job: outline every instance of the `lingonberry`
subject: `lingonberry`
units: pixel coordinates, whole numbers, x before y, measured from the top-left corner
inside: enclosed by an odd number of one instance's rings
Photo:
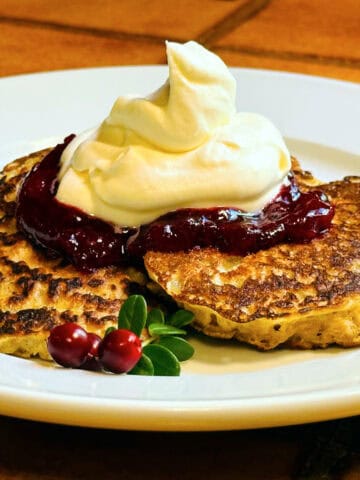
[[[104,368],[114,373],[125,373],[129,371],[137,364],[142,354],[142,346],[141,341],[135,333],[125,329],[117,329],[107,334],[100,344],[98,349],[99,359]]]
[[[101,370],[101,366],[98,359],[98,348],[101,342],[101,337],[94,333],[88,331],[89,348],[90,348],[84,363],[81,366],[82,369],[88,370],[97,371]]]
[[[65,367],[69,367],[76,368],[81,366],[86,359],[91,346],[89,342],[88,333],[81,327],[75,323],[65,323],[55,327],[51,331],[47,343],[48,350],[53,359],[59,364]]]

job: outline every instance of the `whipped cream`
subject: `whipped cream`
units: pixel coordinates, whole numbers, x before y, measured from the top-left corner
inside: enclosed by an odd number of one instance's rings
[[[235,107],[236,81],[220,58],[193,41],[183,44],[171,42],[166,43],[169,69],[169,78],[159,89],[147,97],[123,96],[117,99],[109,115],[99,127],[77,136],[64,151],[61,160],[60,182],[57,195],[59,201],[79,208],[87,213],[120,226],[137,226],[151,222],[163,214],[181,208],[204,208],[220,206],[233,207],[249,212],[260,210],[276,196],[290,169],[290,155],[278,130],[267,118],[253,113],[237,113]]]

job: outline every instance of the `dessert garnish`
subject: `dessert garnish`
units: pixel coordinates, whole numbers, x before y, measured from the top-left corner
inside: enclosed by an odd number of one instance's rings
[[[272,123],[261,115],[235,112],[235,80],[221,59],[195,42],[180,44],[167,42],[169,78],[160,89],[145,98],[125,96],[118,98],[109,115],[99,127],[75,137],[71,136],[49,153],[24,181],[18,198],[17,213],[18,226],[33,242],[49,251],[66,257],[80,269],[90,270],[105,266],[141,260],[147,250],[172,252],[211,247],[236,255],[243,255],[270,247],[281,242],[306,242],[325,233],[330,226],[335,211],[322,191],[300,192],[291,172],[291,158],[280,133]]]
[[[192,357],[194,349],[183,337],[187,332],[183,328],[193,320],[194,314],[185,310],[178,310],[167,318],[161,309],[155,308],[148,311],[145,298],[140,295],[131,295],[123,304],[120,310],[118,320],[118,328],[111,327],[107,330],[103,339],[93,333],[87,331],[75,323],[66,323],[57,326],[52,329],[47,343],[49,352],[54,361],[65,367],[93,370],[102,370],[114,373],[125,373],[137,375],[178,376],[181,370],[180,363]]]

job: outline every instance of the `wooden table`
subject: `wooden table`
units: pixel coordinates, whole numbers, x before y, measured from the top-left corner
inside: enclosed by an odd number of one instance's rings
[[[150,0],[65,0],[58,2],[47,0],[2,0],[0,4],[0,76],[59,69],[112,65],[164,63],[164,39],[184,41],[194,38],[216,52],[230,65],[275,69],[360,81],[360,0],[182,0],[172,1]],[[313,448],[322,444],[322,455],[335,456],[325,450],[333,435],[339,447],[345,446],[349,454],[338,478],[350,480],[360,479],[360,459],[355,438],[349,439],[349,432],[356,437],[358,418],[342,422],[264,430],[211,433],[153,433],[95,430],[42,424],[3,417],[0,421],[0,479],[21,480],[96,479],[203,479],[235,479],[254,480],[289,479],[299,464],[304,466],[304,445]],[[310,478],[332,478],[316,475]],[[310,444],[317,434],[316,444]]]

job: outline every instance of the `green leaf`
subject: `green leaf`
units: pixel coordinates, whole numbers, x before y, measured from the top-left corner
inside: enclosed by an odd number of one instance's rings
[[[124,303],[121,308],[119,313],[118,322],[118,329],[127,329],[133,332],[137,335],[140,336],[143,329],[145,325],[147,316],[147,305],[145,300],[142,295],[131,295]]]
[[[192,312],[185,310],[181,309],[177,311],[169,318],[168,323],[176,327],[180,328],[191,323],[194,318],[194,314]]]
[[[155,323],[160,324],[164,324],[165,322],[164,314],[163,313],[160,309],[156,308],[155,308],[151,310],[150,311],[147,316],[146,325],[148,326]]]
[[[158,344],[151,344],[146,346],[143,350],[145,354],[149,357],[153,364],[154,368],[154,375],[159,376],[180,376],[180,364],[176,356],[169,350],[163,346]]]
[[[140,359],[133,369],[132,370],[128,372],[128,374],[133,375],[146,375],[150,376],[154,375],[154,367],[152,362],[148,356],[143,353]]]
[[[160,338],[157,344],[164,346],[174,354],[180,362],[187,360],[192,357],[194,353],[194,349],[192,345],[184,339],[179,337],[173,336],[175,337],[169,336],[170,337],[165,336]]]
[[[116,328],[112,326],[111,326],[107,328],[105,332],[104,337],[106,336],[113,331],[117,329]]]
[[[182,330],[170,325],[158,323],[154,323],[150,325],[149,325],[148,329],[151,336],[170,335],[182,335],[188,333],[184,330]]]

